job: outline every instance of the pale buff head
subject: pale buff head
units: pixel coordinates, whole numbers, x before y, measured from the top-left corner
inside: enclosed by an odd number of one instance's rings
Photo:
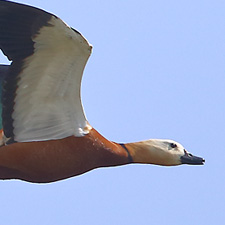
[[[160,139],[152,139],[148,140],[134,143],[131,143],[127,145],[129,149],[132,156],[134,162],[139,163],[154,164],[159,165],[172,166],[176,165],[185,164],[199,165],[204,164],[205,160],[199,157],[194,156],[186,151],[184,147],[180,144],[179,143],[172,140]]]

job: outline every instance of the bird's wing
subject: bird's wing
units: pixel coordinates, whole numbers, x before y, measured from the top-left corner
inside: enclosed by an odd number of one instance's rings
[[[3,82],[3,96],[2,100],[3,108],[2,116],[4,133],[7,143],[20,142],[37,141],[55,139],[60,139],[69,136],[82,136],[89,132],[91,128],[88,123],[84,114],[80,96],[80,88],[83,71],[87,61],[91,53],[92,48],[84,37],[77,31],[67,26],[62,20],[55,16],[42,10],[32,7],[16,3],[0,0],[0,48],[5,55],[12,61],[9,71]]]
[[[6,65],[0,65],[0,129],[2,129],[2,115],[1,117],[2,113],[2,86],[4,77],[6,76],[10,66]]]

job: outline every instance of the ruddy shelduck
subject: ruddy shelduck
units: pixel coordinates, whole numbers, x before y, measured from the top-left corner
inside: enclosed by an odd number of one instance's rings
[[[84,113],[80,96],[80,88],[83,71],[92,50],[92,46],[88,42],[79,32],[67,25],[55,15],[33,7],[12,2],[0,0],[0,47],[2,51],[12,62],[10,66],[0,66],[0,72],[2,81],[2,123],[0,157],[0,179],[18,179],[38,183],[51,182],[82,174],[95,168],[122,165],[132,163],[140,163],[170,166],[184,164],[201,165],[206,160],[188,153],[182,145],[172,140],[152,139],[134,143],[120,144],[107,140],[94,129],[88,122]]]

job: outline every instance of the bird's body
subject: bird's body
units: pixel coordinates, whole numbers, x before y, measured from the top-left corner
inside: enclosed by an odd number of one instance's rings
[[[147,163],[160,165],[203,164],[204,159],[190,155],[179,143],[168,140],[150,140],[136,143],[120,144],[107,140],[96,131],[88,122],[84,113],[80,97],[80,87],[83,71],[91,52],[92,47],[84,37],[77,31],[69,27],[60,19],[54,15],[33,7],[6,1],[0,0],[0,48],[12,63],[10,67],[0,66],[0,77],[3,77],[2,105],[3,109],[2,116],[3,127],[0,152],[0,179],[20,179],[32,182],[52,182],[84,173],[95,168],[120,165],[131,163]]]
[[[78,175],[86,172],[92,169],[100,167],[121,165],[129,163],[129,158],[127,152],[118,144],[109,141],[102,136],[93,128],[90,133],[82,137],[78,137],[72,136],[56,140],[33,142],[15,143],[2,147],[0,153],[0,179],[8,179],[17,178],[28,181],[41,183],[44,182],[50,182],[59,180]]]

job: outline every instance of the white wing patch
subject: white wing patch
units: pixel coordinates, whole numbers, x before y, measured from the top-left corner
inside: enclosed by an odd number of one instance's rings
[[[18,142],[37,141],[53,139],[58,139],[73,135],[78,137],[87,134],[91,128],[85,117],[80,97],[80,88],[83,71],[87,61],[91,53],[92,48],[84,37],[70,28],[58,18],[52,16],[51,20],[48,22],[50,26],[45,26],[40,29],[39,34],[33,37],[34,45],[34,54],[25,59],[23,69],[19,75],[18,88],[17,87],[13,116],[14,140]]]

